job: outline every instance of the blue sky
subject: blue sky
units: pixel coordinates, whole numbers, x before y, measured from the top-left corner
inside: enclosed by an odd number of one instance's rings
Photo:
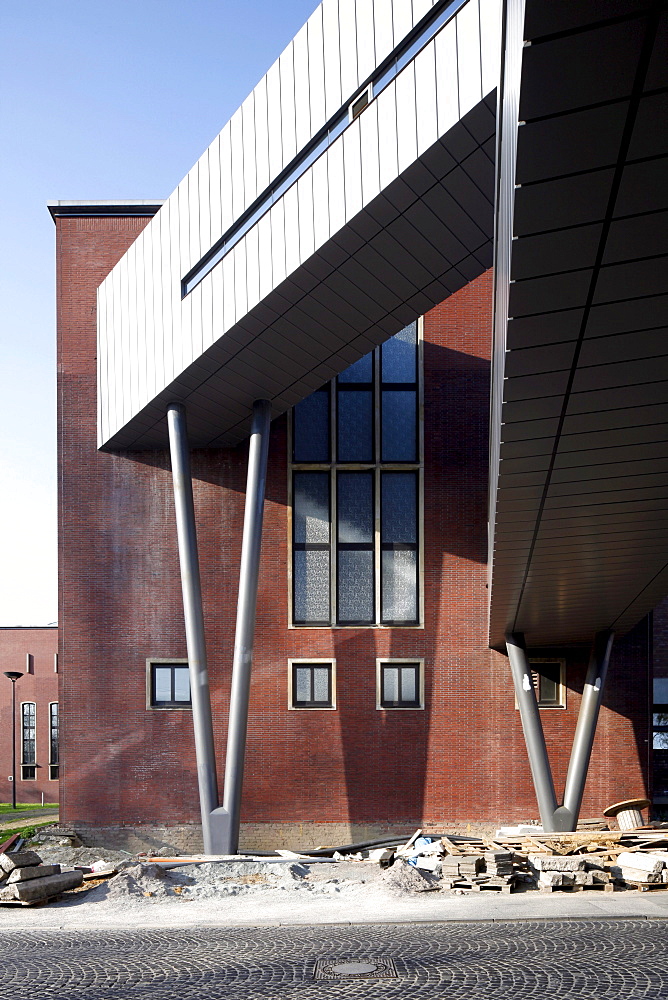
[[[85,0],[25,0],[0,5],[0,302],[0,625],[43,625],[57,620],[54,227],[45,205],[51,200],[165,199],[315,8],[316,0],[233,2],[226,0],[115,0],[111,5]]]

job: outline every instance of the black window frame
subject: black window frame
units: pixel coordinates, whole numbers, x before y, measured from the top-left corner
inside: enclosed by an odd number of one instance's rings
[[[159,668],[171,670],[170,689],[173,697],[175,692],[175,671],[184,669],[189,672],[188,660],[162,659],[156,659],[147,660],[148,670],[148,678],[147,707],[153,709],[171,709],[192,710],[192,692],[190,688],[190,697],[188,701],[173,699],[168,701],[156,700],[156,670]]]
[[[332,549],[332,483],[329,469],[314,467],[313,469],[301,468],[293,469],[291,479],[292,495],[291,499],[292,519],[292,613],[293,625],[301,627],[323,627],[331,625],[331,571]],[[330,613],[327,619],[299,619],[296,614],[296,597],[297,575],[295,564],[295,553],[299,551],[325,551],[327,555],[327,564],[328,568],[327,577],[330,591],[328,604]],[[295,482],[298,476],[305,475],[320,474],[327,478],[328,490],[328,542],[297,542],[296,537],[297,519],[295,515]]]
[[[336,708],[334,687],[335,681],[335,674],[334,670],[335,664],[333,660],[316,660],[290,660],[290,669],[291,684],[290,693],[290,709],[311,710],[318,709],[331,710]],[[328,698],[325,702],[312,699],[305,701],[298,700],[296,695],[297,689],[297,670],[310,670],[310,681],[309,685],[311,694],[315,691],[314,678],[314,672],[317,668],[327,670],[328,692]]]
[[[424,708],[424,679],[423,660],[417,659],[383,660],[378,660],[378,679],[377,708],[382,709],[400,710],[419,709]],[[399,699],[393,702],[385,697],[385,672],[389,669],[399,670],[398,679]],[[414,669],[416,699],[410,701],[401,697],[402,690],[402,678],[401,669]]]
[[[533,657],[529,656],[529,662],[538,708],[543,709],[566,709],[566,662],[564,658],[559,656]],[[544,668],[552,664],[558,665],[559,671],[559,676],[557,684],[557,701],[546,700],[543,696],[541,678],[542,674],[540,667]]]
[[[22,768],[31,769],[35,769],[37,765],[36,754],[36,703],[31,701],[21,702],[21,762]],[[32,709],[32,724],[26,725],[26,709]],[[26,736],[26,732],[32,732],[32,736]],[[29,780],[33,780],[35,776],[34,773]],[[26,747],[29,747],[28,751],[26,754]]]
[[[57,780],[59,776],[59,702],[49,702],[49,780]],[[55,716],[55,725],[54,722],[54,714]]]
[[[335,477],[336,501],[336,516],[335,535],[337,572],[336,573],[336,624],[340,627],[349,627],[370,626],[375,624],[376,591],[375,542],[375,522],[376,496],[375,469],[337,469]],[[340,554],[347,551],[360,551],[370,553],[372,569],[371,578],[371,601],[372,615],[370,619],[342,619],[340,594],[342,589],[342,581],[340,569]],[[340,480],[341,476],[365,476],[370,480],[371,488],[371,513],[372,527],[371,538],[369,542],[340,542],[341,523],[339,497]]]

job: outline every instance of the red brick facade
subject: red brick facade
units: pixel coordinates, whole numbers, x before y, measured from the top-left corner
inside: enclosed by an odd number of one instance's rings
[[[5,671],[17,671],[23,676],[15,682],[16,710],[16,803],[40,803],[43,795],[45,802],[58,802],[59,778],[50,778],[50,705],[59,701],[57,665],[58,631],[56,627],[0,628],[0,670]],[[12,773],[11,737],[12,719],[12,682],[0,673],[0,802],[12,802],[12,787],[9,777]],[[36,760],[35,779],[24,780],[22,770],[21,723],[22,715],[21,706],[25,703],[35,703]]]
[[[507,823],[538,817],[507,658],[486,648],[486,540],[489,373],[492,279],[489,271],[426,316],[424,323],[425,452],[424,629],[288,629],[287,420],[279,418],[272,428],[242,821],[246,824],[346,824],[355,828],[478,821]],[[96,451],[95,288],[145,224],[146,219],[57,219],[58,265],[60,511],[60,634],[63,761],[61,820],[69,824],[180,824],[197,822],[199,811],[190,712],[146,710],[146,657],[186,657],[169,460],[167,453],[107,454]],[[222,782],[245,481],[246,449],[193,452],[192,462],[215,730]],[[608,803],[645,793],[648,770],[648,628],[645,622],[615,648],[583,806],[583,816],[599,815]],[[287,711],[287,658],[331,656],[337,659],[337,711]],[[425,657],[426,692],[425,711],[376,711],[375,659],[383,657]],[[583,683],[587,651],[567,655],[568,708],[542,711],[557,789],[561,794]]]

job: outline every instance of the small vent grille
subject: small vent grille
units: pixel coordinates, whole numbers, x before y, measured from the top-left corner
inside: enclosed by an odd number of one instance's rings
[[[370,86],[357,98],[352,102],[349,108],[349,115],[351,121],[358,117],[368,105],[370,101]]]

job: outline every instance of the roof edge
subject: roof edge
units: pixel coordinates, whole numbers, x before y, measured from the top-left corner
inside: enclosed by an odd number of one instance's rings
[[[134,200],[112,201],[71,201],[60,200],[47,203],[47,208],[53,220],[65,217],[151,217],[155,215],[163,204],[165,200]]]

